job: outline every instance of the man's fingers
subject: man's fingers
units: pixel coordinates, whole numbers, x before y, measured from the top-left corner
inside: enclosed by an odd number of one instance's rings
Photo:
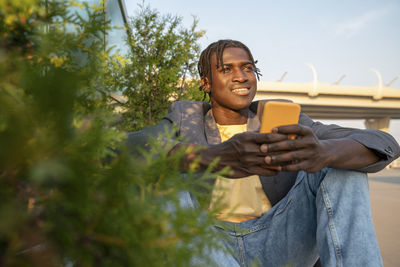
[[[299,149],[304,147],[304,146],[300,140],[290,140],[286,139],[286,140],[279,142],[267,144],[261,146],[261,151],[264,152],[269,152],[286,151],[290,151]]]
[[[242,165],[243,163],[245,167],[250,168],[248,167],[255,165],[253,166],[264,165],[265,163],[265,154],[259,154],[259,155],[244,157],[243,156],[241,160],[240,161]]]
[[[303,125],[297,124],[292,124],[294,125],[289,125],[277,127],[276,130],[277,133],[288,135],[289,134],[293,134],[301,136],[304,136],[309,134],[313,132],[312,131],[309,127]]]
[[[273,143],[285,140],[287,140],[288,136],[284,134],[274,133],[265,133],[261,134],[258,134],[254,136],[254,142],[260,144],[264,144]]]
[[[312,151],[306,150],[299,150],[297,151],[290,151],[285,153],[281,153],[273,155],[269,155],[265,157],[265,161],[267,164],[276,165],[281,165],[285,163],[292,162],[300,162],[306,159],[310,159],[313,155]]]
[[[311,138],[298,138],[296,139],[287,139],[283,141],[274,143],[266,144],[266,146],[263,146],[262,152],[268,152],[287,151],[291,151],[309,148],[313,149],[314,148],[316,144],[315,139]]]
[[[302,170],[304,170],[305,164],[304,162],[300,162],[302,163],[297,163],[283,166],[280,168],[284,171],[295,172]]]

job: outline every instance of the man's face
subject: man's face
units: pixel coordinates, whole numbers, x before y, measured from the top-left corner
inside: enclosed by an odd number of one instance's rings
[[[215,53],[211,59],[211,64],[212,84],[209,83],[207,78],[204,82],[204,88],[206,92],[211,92],[211,101],[213,109],[228,110],[226,109],[237,111],[247,108],[252,101],[255,95],[257,87],[257,81],[254,71],[254,67],[246,51],[242,48],[231,47],[224,49],[223,56],[223,61],[224,65],[217,68],[217,59]]]

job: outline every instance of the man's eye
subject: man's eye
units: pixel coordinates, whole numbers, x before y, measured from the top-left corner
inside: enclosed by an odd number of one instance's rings
[[[228,67],[223,67],[221,70],[222,72],[227,73],[231,71],[232,70]]]
[[[246,71],[250,71],[248,72],[252,71],[250,72],[254,71],[254,69],[252,65],[248,65],[244,67],[245,72]]]

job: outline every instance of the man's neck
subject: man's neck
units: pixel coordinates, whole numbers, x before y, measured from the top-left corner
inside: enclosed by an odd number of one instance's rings
[[[233,110],[222,109],[216,108],[212,108],[213,115],[216,122],[217,123],[221,125],[233,125],[246,124],[247,122],[248,116],[248,112],[249,112],[248,108],[241,110],[237,111]]]

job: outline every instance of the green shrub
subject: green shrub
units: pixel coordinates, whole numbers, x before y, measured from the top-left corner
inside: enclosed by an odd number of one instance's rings
[[[133,158],[125,151],[124,144],[125,133],[115,128],[115,115],[109,101],[110,93],[123,90],[118,86],[109,86],[114,74],[107,66],[121,64],[121,56],[108,54],[104,41],[104,33],[109,29],[101,3],[91,7],[69,1],[49,1],[31,0],[9,1],[1,0],[0,5],[0,226],[0,266],[189,266],[193,257],[203,258],[207,263],[208,251],[214,247],[217,237],[210,227],[213,220],[200,209],[187,209],[179,205],[178,193],[185,189],[202,199],[203,195],[195,188],[208,188],[204,178],[215,175],[208,173],[203,177],[196,177],[191,171],[185,180],[179,174],[178,161],[184,150],[171,157],[166,155],[169,149],[154,141],[151,151],[140,158]],[[76,13],[77,8],[82,9],[87,16]],[[136,65],[132,64],[128,68],[133,70]]]

